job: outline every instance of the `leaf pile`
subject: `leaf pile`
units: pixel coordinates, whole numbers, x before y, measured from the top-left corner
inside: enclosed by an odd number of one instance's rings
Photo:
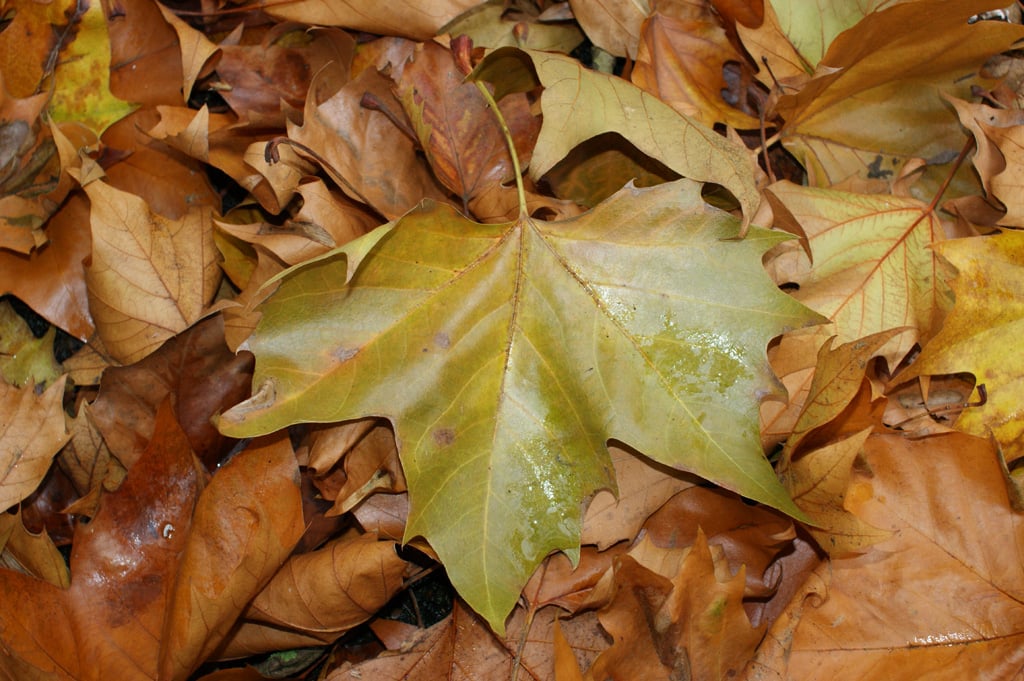
[[[778,0],[618,3],[441,0],[429,3],[168,3],[140,0],[95,4],[56,0],[8,6],[0,26],[0,498],[0,678],[25,679],[787,679],[1017,678],[1023,672],[1021,418],[1015,327],[1023,316],[1019,133],[1024,128],[1020,12],[977,0],[807,4]]]

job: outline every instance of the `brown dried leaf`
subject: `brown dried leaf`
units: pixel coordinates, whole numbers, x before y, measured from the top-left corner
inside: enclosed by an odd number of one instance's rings
[[[401,216],[426,197],[447,203],[444,193],[427,167],[417,157],[414,143],[380,110],[367,109],[361,103],[367,92],[377,100],[376,107],[382,107],[394,115],[400,115],[401,105],[391,92],[392,82],[376,70],[368,68],[338,90],[320,102],[314,96],[307,99],[303,125],[299,127],[289,122],[289,138],[316,150],[340,176],[334,178],[347,195],[366,204],[390,220]],[[328,71],[323,71],[311,87],[316,91],[318,82],[329,77]]]
[[[0,491],[0,509],[7,509],[28,497],[39,485],[49,469],[53,458],[70,437],[65,427],[62,405],[65,380],[63,376],[41,395],[30,386],[19,389],[0,381]]]
[[[726,62],[746,63],[744,59],[731,44],[717,17],[708,10],[703,17],[681,19],[655,12],[644,23],[640,40],[638,53],[631,77],[632,82],[667,103],[680,113],[699,120],[709,127],[720,123],[738,129],[758,129],[758,119],[726,103],[721,96],[728,88],[723,72]]]
[[[63,557],[50,537],[46,532],[33,533],[25,529],[20,510],[14,514],[5,513],[0,515],[0,565],[7,569],[14,570],[35,577],[61,589],[67,589],[70,584],[70,573]]]
[[[698,531],[703,532],[713,546],[721,549],[732,571],[745,565],[746,577],[746,596],[769,597],[777,586],[768,570],[771,565],[790,548],[795,535],[792,521],[780,513],[762,506],[751,507],[735,494],[724,490],[701,487],[690,487],[676,495],[645,522],[643,536],[659,546],[667,548],[689,547],[697,541]]]
[[[304,530],[297,465],[290,445],[285,435],[258,440],[217,471],[197,502],[187,543],[181,556],[169,609],[160,638],[159,670],[161,678],[186,678],[219,646],[249,602],[269,581],[285,561]]]
[[[998,220],[999,224],[1016,227],[1024,227],[1024,202],[1020,199],[1022,185],[1019,168],[1024,159],[1024,154],[1021,149],[1024,142],[1024,112],[1018,109],[998,109],[953,98],[948,98],[956,109],[962,124],[972,132],[978,149],[972,161],[989,196],[999,201],[1005,207],[1005,214]]]
[[[657,550],[650,544],[646,550],[620,558],[612,576],[612,599],[600,612],[601,625],[613,636],[615,643],[597,658],[587,675],[587,679],[625,678],[658,681],[680,678],[716,679],[732,677],[752,655],[764,632],[752,627],[742,605],[745,577],[743,568],[731,578],[722,556],[715,557],[702,532],[698,532],[695,544],[690,550]]]
[[[227,638],[218,654],[226,658],[331,643],[342,634],[376,614],[402,587],[408,564],[396,554],[397,544],[391,541],[378,541],[371,533],[341,538],[316,551],[292,557],[254,599],[244,613],[241,625]]]
[[[302,197],[302,206],[299,212],[279,226],[266,222],[246,224],[234,224],[216,220],[216,225],[221,230],[248,243],[259,244],[285,263],[291,265],[311,259],[348,242],[370,231],[379,224],[380,220],[346,197],[332,194],[322,180],[317,179],[297,185],[297,191]]]
[[[650,13],[648,3],[580,0],[569,0],[573,13],[586,35],[596,46],[616,56],[636,59],[642,23]]]
[[[247,354],[235,355],[228,350],[223,340],[224,324],[219,317],[211,317],[175,337],[147,358],[131,366],[108,369],[101,380],[100,395],[91,407],[93,419],[113,455],[129,468],[153,432],[156,407],[169,396],[178,418],[198,456],[211,468],[217,464],[229,443],[210,422],[210,418],[242,396],[248,395],[253,359]]]
[[[68,421],[70,440],[58,455],[57,462],[72,482],[80,495],[85,496],[101,487],[104,491],[114,491],[124,479],[127,470],[119,460],[111,455],[110,450],[95,424],[91,405],[83,402],[77,415]],[[93,513],[80,508],[76,512],[92,517]]]
[[[892,538],[859,555],[836,559],[817,570],[826,585],[814,607],[800,610],[803,601],[795,601],[790,619],[800,618],[790,638],[770,637],[784,643],[771,662],[761,661],[778,677],[813,680],[844,678],[894,681],[927,679],[1014,679],[1021,667],[1020,643],[1024,630],[1024,578],[1020,556],[1024,549],[1024,519],[1013,510],[998,456],[990,442],[957,432],[914,441],[897,435],[874,435],[867,440],[864,453],[872,476],[860,476],[848,507],[864,522],[894,532]]]
[[[457,600],[452,615],[420,633],[398,651],[385,653],[372,660],[353,666],[343,666],[328,676],[326,681],[347,681],[355,676],[382,681],[475,681],[512,678],[517,669],[519,678],[540,681],[554,681],[554,626],[560,610],[551,607],[540,610],[531,618],[523,608],[516,609],[507,627],[507,639],[498,639],[485,623]],[[573,652],[581,665],[587,665],[605,645],[593,612],[560,622]]]
[[[434,174],[445,187],[461,199],[464,212],[474,214],[480,219],[493,218],[500,221],[509,218],[506,211],[487,210],[493,215],[479,215],[476,205],[481,197],[497,192],[509,195],[505,202],[511,210],[518,212],[518,202],[514,188],[501,186],[514,178],[513,164],[499,122],[474,83],[465,81],[465,75],[457,66],[451,51],[434,42],[417,45],[413,60],[405,66],[397,83],[397,92],[417,134]],[[517,93],[503,97],[498,107],[511,132],[521,167],[527,167],[540,127],[540,120],[531,114],[525,94]],[[488,202],[493,204],[497,199],[490,195]]]
[[[605,489],[596,492],[588,506],[584,517],[581,540],[582,544],[595,544],[601,551],[618,542],[634,538],[648,517],[679,491],[692,487],[695,483],[684,474],[655,462],[641,455],[616,446],[609,446],[609,452],[615,471],[615,478],[618,482],[618,496]]]
[[[93,241],[92,262],[86,271],[91,313],[107,349],[118,362],[134,362],[155,351],[162,343],[198,320],[216,292],[220,277],[212,235],[212,219],[208,210],[194,209],[179,221],[153,213],[143,199],[101,182],[92,182],[85,187],[92,206],[91,215]]]
[[[383,4],[374,0],[344,0],[334,3],[325,3],[318,0],[299,0],[295,2],[265,7],[264,11],[276,18],[323,26],[336,26],[380,35],[401,36],[423,40],[433,37],[441,27],[478,4],[478,0],[435,0],[423,1],[397,0]]]
[[[26,256],[0,248],[0,291],[14,294],[44,318],[82,341],[93,333],[93,324],[88,305],[83,260],[91,253],[91,237],[83,225],[88,225],[89,213],[88,201],[82,195],[72,195],[48,222],[46,231],[49,241],[46,248],[37,250]]]
[[[28,679],[61,679],[79,681],[106,679],[156,679],[156,664],[166,601],[172,585],[170,578],[188,534],[194,504],[203,485],[203,475],[195,464],[185,436],[175,424],[168,404],[158,414],[155,437],[119,490],[106,496],[99,512],[90,524],[78,526],[71,558],[72,583],[66,591],[19,573],[4,571],[0,584],[0,628],[4,633],[4,645],[0,655],[0,677],[20,681]]]
[[[853,435],[805,453],[780,471],[780,478],[798,505],[815,525],[807,529],[826,552],[834,556],[862,550],[866,547],[888,538],[892,534],[869,525],[845,509],[854,470],[855,459],[862,453],[864,444],[875,428],[869,427]]]

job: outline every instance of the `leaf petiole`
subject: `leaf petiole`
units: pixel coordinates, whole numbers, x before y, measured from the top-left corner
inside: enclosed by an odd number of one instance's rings
[[[491,93],[483,81],[474,81],[477,87],[494,114],[502,130],[512,161],[515,178],[520,210],[520,219],[528,216],[525,193],[519,161],[512,135],[507,123]]]

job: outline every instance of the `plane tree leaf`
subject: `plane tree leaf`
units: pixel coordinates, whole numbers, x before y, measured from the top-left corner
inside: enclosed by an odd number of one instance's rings
[[[795,598],[766,639],[782,642],[786,652],[773,660],[757,659],[747,668],[759,667],[760,675],[750,674],[740,678],[835,679],[1008,679],[1019,675],[1024,618],[1021,555],[1024,544],[1021,514],[1011,511],[1011,500],[997,453],[988,440],[955,433],[913,440],[898,434],[873,435],[866,440],[863,457],[872,474],[856,476],[846,505],[860,520],[892,533],[892,537],[860,554],[838,557],[819,567],[807,585],[828,585],[822,598]],[[783,628],[793,622],[796,628],[783,637]]]
[[[786,236],[758,229],[738,242],[739,220],[703,204],[697,184],[684,180],[644,190],[628,187],[579,219],[546,223],[527,219],[495,225],[476,224],[445,206],[427,205],[408,214],[379,242],[346,286],[347,264],[324,258],[292,274],[264,308],[262,320],[249,344],[257,358],[254,397],[222,415],[221,431],[234,437],[269,432],[299,421],[328,422],[377,415],[393,421],[412,502],[405,539],[423,535],[437,552],[460,594],[498,630],[532,571],[552,550],[578,555],[582,501],[599,489],[616,487],[606,441],[614,437],[662,462],[694,473],[787,512],[800,514],[782,490],[758,443],[758,399],[778,390],[766,361],[766,341],[784,330],[817,321],[817,316],[772,286],[759,261],[763,252]]]
[[[1024,233],[1009,231],[999,235],[952,240],[938,245],[937,250],[957,268],[959,273],[953,282],[957,302],[939,334],[928,343],[908,372],[899,374],[900,381],[922,376],[968,371],[974,374],[978,383],[986,386],[987,400],[971,399],[974,403],[985,402],[964,410],[955,423],[957,429],[983,437],[992,434],[1004,449],[1005,458],[1013,460],[1024,456],[1024,422],[1020,417],[1021,394],[1024,389],[1024,366],[1018,348],[1021,329],[1024,324],[1024,271]]]
[[[487,56],[469,77],[495,83],[496,99],[513,92],[533,90],[538,84],[544,86],[541,102],[543,121],[529,168],[529,177],[538,180],[577,146],[591,138],[608,133],[618,133],[644,154],[689,179],[720,184],[734,195],[748,221],[761,201],[747,150],[740,144],[726,139],[698,121],[678,113],[666,103],[621,78],[589,70],[569,56],[514,48],[500,48]],[[623,184],[633,178],[624,177]]]
[[[879,350],[893,368],[916,341],[931,337],[952,300],[942,275],[949,270],[929,246],[942,237],[942,227],[936,215],[916,199],[869,195],[798,186],[788,182],[778,182],[767,190],[778,224],[806,236],[811,258],[798,254],[801,264],[789,271],[789,278],[801,287],[793,296],[833,321],[840,342],[847,343],[875,333],[906,326],[912,328]]]
[[[916,2],[898,4],[866,15],[860,22],[835,37],[817,66],[816,75],[797,92],[779,97],[777,111],[786,122],[780,133],[783,144],[808,169],[811,182],[822,187],[853,178],[863,182],[883,182],[896,178],[911,159],[927,159],[924,176],[911,190],[920,198],[931,200],[943,180],[955,169],[951,165],[967,141],[942,93],[969,100],[973,86],[987,87],[977,72],[989,57],[1009,48],[1024,35],[1024,27],[1003,22],[967,22],[972,15],[999,5],[981,0],[955,0],[943,3],[941,11],[926,11]],[[947,197],[976,193],[978,183],[969,168],[961,167]],[[753,59],[768,58],[771,67],[773,55],[753,49]],[[801,4],[800,17],[807,12]]]
[[[852,27],[870,13],[897,4],[898,0],[831,0],[827,2],[806,2],[806,0],[770,0],[781,27],[793,45],[800,53],[807,63],[816,64],[822,59],[832,41],[839,34]]]

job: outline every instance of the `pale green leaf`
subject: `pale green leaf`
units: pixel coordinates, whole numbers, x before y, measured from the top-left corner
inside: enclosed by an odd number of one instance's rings
[[[841,32],[853,26],[871,12],[896,4],[900,0],[825,0],[818,2],[809,2],[805,0],[771,0],[780,26],[793,45],[809,64],[816,64],[822,59],[833,39]]]
[[[375,415],[393,421],[412,503],[405,538],[423,535],[438,553],[459,593],[499,631],[533,569],[552,551],[578,552],[582,502],[600,488],[616,488],[606,442],[613,437],[668,465],[687,470],[786,512],[799,514],[760,451],[758,427],[758,400],[778,389],[765,358],[770,337],[818,318],[772,285],[760,263],[763,252],[787,236],[758,229],[738,241],[739,220],[702,203],[697,184],[682,180],[643,190],[629,186],[582,217],[562,222],[521,221],[494,225],[476,224],[445,206],[426,205],[403,217],[366,257],[349,283],[344,260],[324,259],[295,271],[264,307],[262,320],[249,345],[256,356],[256,396],[224,414],[219,425],[226,435],[244,436],[273,431],[297,422],[330,422]]]
[[[541,97],[543,122],[530,164],[529,175],[538,180],[576,147],[591,138],[608,133],[618,133],[643,153],[689,179],[723,185],[738,200],[747,221],[754,214],[760,201],[753,165],[744,147],[723,137],[698,121],[677,112],[658,98],[619,77],[586,69],[576,60],[565,55],[502,47],[487,56],[470,77],[495,83],[497,99],[511,92],[531,90],[540,83],[545,88]]]
[[[908,331],[885,345],[880,353],[894,368],[915,343],[931,338],[952,302],[950,292],[941,275],[949,269],[930,247],[944,236],[936,213],[915,199],[883,195],[869,195],[806,187],[785,181],[776,183],[766,190],[778,222],[805,233],[810,253],[810,260],[801,252],[792,257],[800,261],[789,270],[787,279],[800,285],[794,297],[832,320],[840,343],[848,343],[876,333],[907,326]]]

